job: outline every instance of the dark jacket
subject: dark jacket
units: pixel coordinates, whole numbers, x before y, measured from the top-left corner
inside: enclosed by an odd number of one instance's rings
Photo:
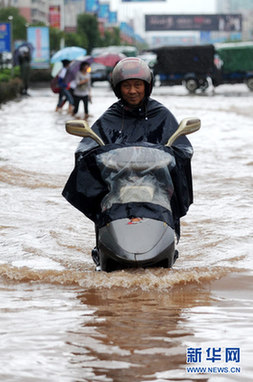
[[[100,226],[107,223],[110,218],[110,211],[104,219],[99,209],[100,203],[107,191],[106,186],[100,176],[95,161],[95,156],[102,150],[112,149],[113,145],[118,146],[126,145],[135,143],[140,144],[155,144],[163,148],[172,134],[176,131],[178,124],[175,118],[167,108],[155,100],[149,98],[144,105],[133,110],[129,109],[120,101],[113,104],[92,126],[93,131],[101,137],[105,144],[104,148],[98,148],[96,143],[91,138],[83,138],[79,145],[76,154],[76,165],[63,191],[63,196],[73,205],[81,211],[98,225]],[[171,200],[172,212],[172,216],[165,218],[164,211],[153,211],[150,217],[158,218],[159,220],[163,220],[174,227],[179,238],[180,232],[180,217],[185,215],[193,199],[192,194],[192,187],[191,168],[190,163],[193,152],[192,147],[189,141],[186,137],[180,137],[175,142],[172,147],[165,150],[170,150],[175,157],[176,161],[176,165],[171,174],[175,190]],[[131,204],[131,215],[132,217],[134,208]],[[111,220],[115,219],[114,212],[112,212]],[[141,212],[137,211],[137,216]]]
[[[146,142],[165,145],[172,134],[176,131],[178,124],[174,116],[164,105],[153,99],[149,98],[147,102],[142,107],[138,107],[132,110],[128,108],[120,101],[117,102],[110,106],[107,110],[92,126],[92,130],[101,137],[105,144],[114,143],[131,143]],[[91,139],[84,138],[80,143],[77,152],[84,152],[98,145]],[[174,146],[178,146],[183,145],[187,147],[192,148],[189,140],[185,137],[180,137],[174,144]]]

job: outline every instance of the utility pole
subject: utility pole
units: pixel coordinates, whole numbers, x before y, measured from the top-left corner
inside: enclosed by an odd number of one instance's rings
[[[61,20],[61,31],[65,32],[64,31],[65,27],[65,13],[64,4],[64,0],[61,0],[60,10]],[[62,37],[60,43],[60,47],[61,49],[65,47],[65,41],[64,37]]]

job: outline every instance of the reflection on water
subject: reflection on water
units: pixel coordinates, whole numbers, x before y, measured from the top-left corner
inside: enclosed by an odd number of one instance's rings
[[[184,371],[185,357],[185,349],[183,344],[187,337],[192,335],[194,330],[189,330],[185,324],[187,317],[181,317],[181,310],[205,304],[210,292],[194,287],[177,289],[166,294],[132,291],[120,288],[105,291],[93,289],[85,291],[73,289],[57,288],[38,285],[28,286],[20,284],[21,288],[19,293],[12,287],[1,288],[2,301],[1,306],[5,313],[1,328],[5,333],[5,345],[8,344],[9,353],[13,354],[12,359],[8,361],[9,367],[1,369],[2,375],[11,369],[19,372],[21,376],[27,371],[27,376],[32,376],[32,369],[36,367],[36,361],[41,365],[42,378],[47,375],[42,371],[49,357],[52,375],[57,374],[62,353],[64,354],[61,372],[64,371],[62,380],[67,380],[71,374],[76,375],[76,371],[83,370],[82,375],[89,380],[99,380],[98,376],[105,376],[108,381],[132,380],[139,381],[166,367],[173,371]],[[21,332],[19,326],[20,319],[24,320]],[[33,353],[32,365],[28,360]],[[28,350],[25,354],[21,351],[24,347]],[[12,324],[8,321],[8,316],[12,318]],[[7,353],[2,360],[7,361]]]
[[[93,225],[62,198],[61,191],[73,166],[73,154],[79,138],[66,135],[63,124],[68,118],[67,114],[55,115],[52,105],[56,100],[49,90],[34,91],[33,96],[4,106],[1,111],[0,198],[1,217],[0,300],[1,323],[0,364],[0,379],[4,381],[59,381],[63,382],[96,381],[217,381],[251,381],[252,329],[252,213],[252,116],[249,105],[252,101],[252,93],[241,93],[240,104],[235,96],[225,97],[220,91],[215,96],[197,97],[184,97],[171,88],[169,98],[164,89],[157,88],[157,97],[170,108],[179,119],[193,114],[202,119],[202,129],[190,138],[195,150],[193,161],[194,189],[194,203],[182,223],[182,234],[179,246],[180,256],[173,269],[147,269],[125,270],[108,274],[95,272],[90,252],[94,245]],[[241,348],[240,374],[210,373],[199,374],[186,372],[186,351],[188,347],[213,348],[230,347]],[[94,87],[92,111],[96,117],[114,101],[109,88]]]

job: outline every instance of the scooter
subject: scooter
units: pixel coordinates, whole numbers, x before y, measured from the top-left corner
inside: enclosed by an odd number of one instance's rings
[[[178,257],[178,252],[175,248],[176,244],[176,236],[173,221],[173,214],[171,206],[171,200],[174,190],[171,172],[176,165],[173,151],[170,147],[179,136],[192,133],[200,129],[200,120],[195,118],[184,118],[180,124],[177,130],[170,138],[166,145],[161,147],[153,144],[139,144],[111,145],[108,150],[99,150],[95,157],[96,164],[104,183],[107,187],[107,192],[103,194],[100,205],[101,221],[96,227],[96,247],[92,252],[92,256],[98,270],[110,272],[116,270],[137,267],[160,267],[171,268]],[[101,147],[106,147],[100,137],[93,132],[86,121],[74,121],[66,122],[66,131],[73,135],[92,138]]]

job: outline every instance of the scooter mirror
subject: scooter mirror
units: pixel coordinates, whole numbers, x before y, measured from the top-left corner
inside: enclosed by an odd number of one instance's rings
[[[194,118],[184,118],[180,123],[178,128],[175,133],[171,136],[166,145],[167,146],[171,146],[178,137],[184,135],[190,134],[200,129],[201,123],[200,119]]]
[[[89,126],[87,122],[88,121],[84,121],[70,120],[71,121],[67,121],[65,125],[66,130],[69,134],[78,136],[83,137],[89,137],[93,139],[95,141],[101,146],[104,146],[104,142],[101,139]]]

